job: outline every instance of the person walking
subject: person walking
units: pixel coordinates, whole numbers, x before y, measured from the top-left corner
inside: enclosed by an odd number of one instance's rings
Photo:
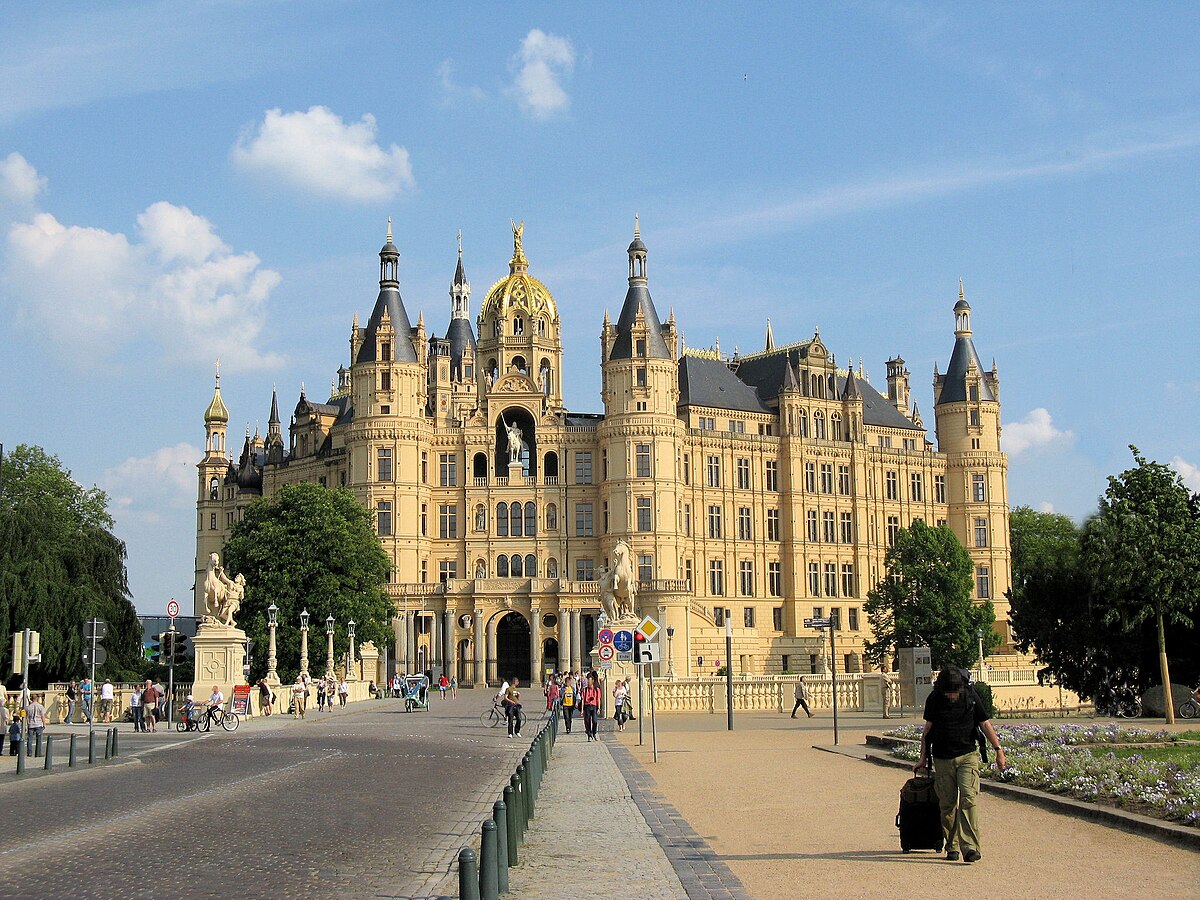
[[[133,727],[135,732],[142,732],[144,729],[144,723],[142,701],[142,688],[139,686],[134,686],[131,690],[129,700],[129,705],[132,716]]]
[[[112,719],[115,696],[115,690],[111,680],[106,679],[100,690],[100,710],[103,723],[110,723]]]
[[[143,731],[156,732],[157,717],[156,717],[158,704],[160,697],[158,689],[151,681],[147,680],[141,695],[143,726]]]
[[[519,687],[520,683],[519,678],[514,677],[504,693],[502,702],[505,709],[508,733],[508,738],[521,737],[520,724],[520,715],[521,707]]]
[[[626,703],[628,699],[629,691],[625,684],[622,680],[618,679],[613,690],[614,706],[614,717],[617,724],[617,728],[619,732],[624,732],[627,717],[626,708]]]
[[[323,711],[325,706],[325,680],[320,680],[317,684],[316,696],[318,705],[318,711]]]
[[[44,731],[47,719],[47,712],[43,703],[44,695],[31,695],[30,701],[25,707],[27,733],[35,737],[41,735]]]
[[[443,701],[447,699],[447,692],[449,688],[449,680],[445,674],[443,674],[439,677],[439,681],[438,685],[440,694]]]
[[[797,710],[802,707],[809,718],[813,716],[808,706],[809,694],[807,686],[803,675],[801,675],[796,683],[795,692],[795,704],[791,713],[791,718],[795,719]]]
[[[584,723],[588,742],[598,740],[597,731],[597,721],[598,711],[602,701],[602,694],[595,671],[588,673],[585,685],[583,689],[581,698],[584,712]]]
[[[93,722],[93,708],[94,686],[93,682],[90,677],[85,677],[81,684],[79,689],[83,715],[88,723]]]
[[[347,705],[349,690],[347,680],[342,679],[338,685],[337,690],[338,699],[339,703],[339,707],[343,708]]]
[[[11,722],[11,716],[4,702],[0,698],[0,756],[3,756],[4,745],[4,741],[7,735]]]
[[[572,729],[572,720],[576,709],[578,696],[574,682],[568,676],[564,682],[560,698],[560,703],[562,711],[566,734],[570,734]]]
[[[78,697],[78,685],[76,681],[71,681],[66,690],[67,706],[67,710],[64,721],[67,724],[71,724],[73,720]]]
[[[456,675],[452,675],[450,681],[450,685],[451,699],[457,698],[458,680]]]
[[[260,700],[260,708],[264,717],[269,717],[272,713],[272,709],[274,696],[270,687],[264,678],[260,678],[257,684],[259,690]]]
[[[307,689],[302,675],[298,675],[292,687],[293,718],[305,719],[305,709]]]
[[[981,731],[995,751],[997,765],[1002,771],[1006,765],[1005,755],[988,714],[973,687],[965,682],[959,670],[948,666],[940,672],[924,709],[924,727],[919,760],[913,770],[915,775],[927,769],[932,761],[946,849],[946,860],[957,861],[961,857],[964,862],[971,863],[981,859],[981,841],[976,801],[979,790],[981,758],[977,748],[977,729]]]

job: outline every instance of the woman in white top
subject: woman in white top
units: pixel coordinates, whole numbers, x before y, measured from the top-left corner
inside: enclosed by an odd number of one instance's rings
[[[629,693],[628,688],[622,680],[618,680],[613,691],[615,719],[618,727],[618,731],[624,731],[626,720],[626,708],[625,703]]]

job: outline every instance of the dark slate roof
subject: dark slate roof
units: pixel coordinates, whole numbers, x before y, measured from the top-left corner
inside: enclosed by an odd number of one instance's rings
[[[635,356],[631,331],[639,310],[644,316],[647,328],[647,353],[649,357],[671,359],[671,354],[662,335],[662,326],[647,286],[643,283],[630,284],[616,327],[616,336],[609,359],[630,359]]]
[[[397,286],[386,285],[381,288],[375,305],[365,330],[362,342],[355,362],[376,362],[376,334],[386,308],[396,335],[393,348],[393,360],[403,363],[414,363],[418,362],[411,338],[412,327]]]
[[[762,399],[771,399],[778,396],[783,387],[789,363],[795,365],[802,356],[806,347],[782,349],[776,352],[759,355],[740,361],[736,375],[746,383],[754,386]]]
[[[328,403],[320,405],[324,409],[331,409],[336,411],[336,417],[332,427],[350,423],[353,419],[354,410],[349,393],[342,396],[331,398]]]
[[[269,424],[280,424],[280,419],[278,410],[277,391],[273,387],[270,415],[268,420]]]
[[[721,360],[685,355],[680,361],[678,370],[680,397],[679,402],[681,406],[702,406],[723,409],[761,413],[775,412],[763,403],[754,387],[745,383]]]
[[[567,426],[576,426],[597,425],[604,420],[604,414],[582,413],[572,413],[564,415],[564,421]]]
[[[456,270],[452,283],[452,285],[461,285],[466,283],[466,279],[461,251],[458,258]]]
[[[878,392],[864,379],[855,379],[861,393],[864,405],[863,425],[914,430],[924,433],[924,429],[913,422],[896,408],[892,402]],[[845,379],[839,376],[837,380],[839,392],[844,390]]]
[[[972,340],[969,334],[959,334],[956,339],[949,365],[945,374],[937,404],[967,401],[967,394],[965,378],[969,364],[973,361],[981,377],[985,370],[978,356]],[[994,402],[995,398],[987,379],[980,377],[980,400]]]
[[[464,318],[456,318],[451,320],[447,331],[446,338],[450,343],[451,371],[461,372],[461,362],[464,351],[467,347],[476,348],[476,340],[469,320]]]
[[[848,370],[848,375],[844,382],[841,399],[846,400],[862,399],[862,393],[859,385],[859,381],[854,375],[852,368]]]

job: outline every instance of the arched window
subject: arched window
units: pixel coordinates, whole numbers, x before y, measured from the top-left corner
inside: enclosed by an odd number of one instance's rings
[[[537,578],[537,568],[536,557],[531,554],[525,556],[525,577],[532,578]]]
[[[836,397],[835,377],[832,373],[826,376],[827,382],[828,396],[832,398]]]
[[[513,335],[524,335],[524,321],[522,317],[518,316],[513,318]]]
[[[212,477],[209,483],[209,500],[219,500],[219,482],[217,477]]]
[[[509,563],[510,577],[518,578],[523,576],[523,557],[517,553],[511,556]]]
[[[528,374],[526,362],[522,356],[514,356],[511,362],[512,367],[523,374]]]
[[[483,453],[476,453],[473,457],[472,467],[473,471],[473,477],[477,479],[487,479],[487,456]]]
[[[818,399],[822,398],[824,394],[823,389],[823,383],[819,376],[813,375],[810,380],[811,396]]]
[[[557,453],[553,452],[545,453],[543,467],[543,473],[547,479],[553,478],[557,478],[559,474],[558,469],[558,458]]]
[[[558,564],[556,558],[551,558],[547,560],[546,571],[546,578],[558,578]]]
[[[537,327],[539,337],[544,337],[547,332],[547,324],[545,319],[539,318],[537,322]]]
[[[557,509],[555,504],[551,503],[546,508],[546,529],[549,531],[557,530]]]
[[[816,439],[826,439],[826,423],[824,415],[821,411],[816,411],[813,416],[814,422],[814,435]]]
[[[518,502],[513,502],[510,507],[510,535],[514,537],[521,537],[523,532],[522,525],[522,505]]]
[[[841,419],[840,414],[834,412],[830,418],[830,425],[831,439],[837,441],[842,440]]]
[[[502,332],[502,324],[499,318],[494,322],[494,333],[497,337],[501,336]]]
[[[508,525],[509,521],[508,514],[508,504],[502,502],[497,504],[496,519],[496,532],[497,536],[504,537],[508,536]]]
[[[497,559],[496,573],[498,578],[505,578],[509,577],[508,557],[504,555],[500,555]]]
[[[801,408],[798,412],[799,434],[803,437],[807,438],[809,433],[808,424],[808,416],[805,409]]]
[[[536,536],[537,530],[537,525],[536,504],[533,502],[527,502],[524,507],[525,531],[525,536],[530,537]]]

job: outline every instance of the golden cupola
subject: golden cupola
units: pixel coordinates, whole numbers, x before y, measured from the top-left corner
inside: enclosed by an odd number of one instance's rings
[[[532,334],[539,331],[538,320],[542,321],[541,329],[545,329],[559,318],[555,302],[547,287],[529,274],[528,261],[524,253],[522,243],[524,223],[513,224],[514,252],[509,264],[510,274],[496,282],[489,290],[482,304],[478,321],[480,337],[494,334],[497,320],[503,322],[515,315],[523,315],[529,319]]]

